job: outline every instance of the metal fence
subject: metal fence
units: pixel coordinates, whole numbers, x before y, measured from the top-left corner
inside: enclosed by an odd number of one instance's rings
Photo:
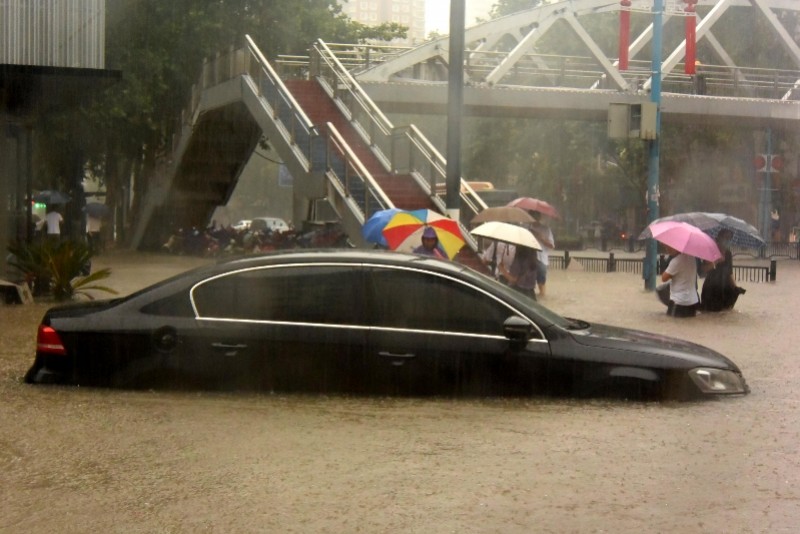
[[[564,251],[562,255],[550,252],[548,265],[550,269],[560,270],[567,269],[574,262],[580,265],[583,271],[603,273],[620,272],[634,274],[643,274],[644,258],[616,258],[614,253],[609,253],[607,257],[589,256],[574,256],[568,251]],[[771,259],[769,266],[733,265],[734,276],[737,280],[757,283],[762,282],[775,282],[777,274],[777,260]],[[662,266],[666,264],[666,258],[662,255],[657,263],[657,272],[662,272]]]
[[[772,241],[758,249],[734,246],[730,249],[735,257],[749,257],[755,259],[783,259],[800,260],[800,242],[780,241]],[[599,252],[641,252],[645,251],[646,240],[615,239],[603,240],[599,239],[595,240],[589,239],[581,242],[579,246],[584,250],[595,250]]]

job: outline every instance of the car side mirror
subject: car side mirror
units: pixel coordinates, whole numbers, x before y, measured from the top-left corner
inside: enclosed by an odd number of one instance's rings
[[[517,316],[512,316],[504,321],[503,328],[505,337],[510,340],[515,347],[519,345],[524,346],[532,336],[533,327],[529,321]]]

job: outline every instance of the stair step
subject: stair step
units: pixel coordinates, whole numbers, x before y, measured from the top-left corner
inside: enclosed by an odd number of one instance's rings
[[[350,122],[342,113],[316,80],[285,80],[285,85],[312,123],[320,127],[328,123],[333,124],[354,153],[384,192],[398,208],[407,210],[424,209],[436,209],[426,193],[410,175],[396,175],[388,172]],[[468,247],[463,247],[453,260],[488,274],[488,271],[475,252]]]

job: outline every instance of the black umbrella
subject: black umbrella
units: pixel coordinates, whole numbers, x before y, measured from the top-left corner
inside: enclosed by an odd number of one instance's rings
[[[652,222],[675,221],[685,222],[700,229],[715,238],[722,228],[732,231],[732,245],[754,248],[760,248],[765,244],[757,229],[743,220],[723,213],[689,212],[663,217]],[[643,239],[652,237],[649,226],[640,234],[639,239]]]
[[[84,210],[90,217],[97,218],[102,218],[106,216],[111,212],[107,205],[96,202],[92,202],[85,205]]]
[[[50,205],[65,204],[71,200],[69,196],[57,190],[43,190],[33,196],[33,200],[38,203],[42,203]]]

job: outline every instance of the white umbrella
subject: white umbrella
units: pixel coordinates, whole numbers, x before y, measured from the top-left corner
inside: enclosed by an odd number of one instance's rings
[[[537,250],[542,250],[542,246],[532,232],[522,227],[512,224],[496,221],[491,221],[482,224],[471,231],[472,235],[491,239],[520,246],[528,247]]]

